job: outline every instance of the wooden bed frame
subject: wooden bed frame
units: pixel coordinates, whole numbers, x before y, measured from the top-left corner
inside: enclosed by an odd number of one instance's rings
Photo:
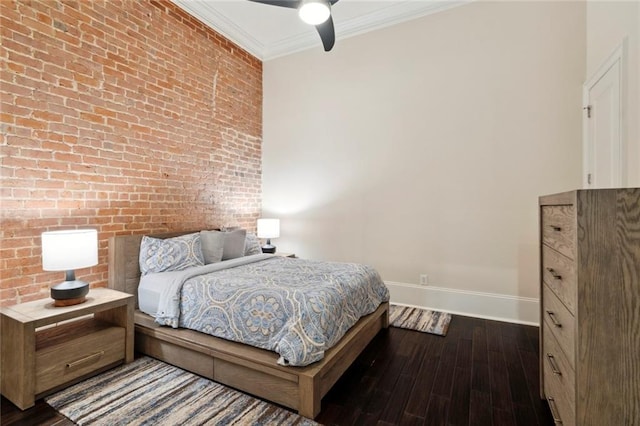
[[[132,294],[136,297],[135,326],[135,349],[139,352],[224,384],[298,411],[303,416],[314,419],[321,411],[321,399],[331,388],[380,330],[388,327],[388,303],[381,304],[376,311],[360,319],[335,346],[326,352],[322,360],[305,367],[285,367],[277,364],[278,355],[273,352],[211,336],[197,331],[159,326],[152,317],[137,310],[137,293],[140,277],[138,259],[142,235],[111,237],[109,241],[109,287],[121,291]],[[157,238],[167,238],[193,232],[189,231],[169,234],[153,235]]]

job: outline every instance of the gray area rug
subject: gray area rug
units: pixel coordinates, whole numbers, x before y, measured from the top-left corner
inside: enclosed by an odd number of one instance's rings
[[[44,399],[47,403],[72,421],[80,425],[181,425],[317,425],[319,424],[280,407],[255,398],[149,357],[142,357],[129,364],[121,366],[72,386]]]
[[[446,335],[451,319],[451,314],[412,307],[402,306],[391,304],[389,314],[389,322],[391,326],[408,329],[444,336]]]

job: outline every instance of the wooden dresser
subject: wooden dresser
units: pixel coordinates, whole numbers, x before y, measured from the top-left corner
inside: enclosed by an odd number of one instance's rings
[[[547,400],[557,425],[640,425],[640,188],[623,189],[581,190],[540,197],[541,277],[540,376],[542,398]]]

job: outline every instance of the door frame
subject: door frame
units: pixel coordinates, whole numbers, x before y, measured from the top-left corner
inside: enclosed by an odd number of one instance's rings
[[[622,42],[610,55],[605,62],[601,64],[593,75],[583,84],[582,108],[583,114],[582,124],[583,130],[582,134],[583,144],[583,161],[582,174],[583,188],[590,188],[588,177],[591,161],[591,155],[589,141],[589,119],[588,115],[589,99],[589,92],[617,61],[619,64],[619,79],[620,83],[619,106],[619,118],[618,122],[619,128],[618,157],[616,162],[618,166],[617,174],[621,186],[625,186],[627,181],[627,166],[624,160],[625,156],[627,135],[626,135],[627,75],[627,63],[628,41],[626,36]]]

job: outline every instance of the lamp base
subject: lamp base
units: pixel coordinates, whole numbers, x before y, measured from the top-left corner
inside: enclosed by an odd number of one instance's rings
[[[52,287],[50,291],[52,300],[54,298],[54,306],[68,306],[78,304],[84,302],[89,291],[89,284],[83,281],[75,280],[73,281],[65,281]]]
[[[269,244],[267,244],[261,247],[263,253],[274,254],[275,254],[276,250],[276,246]]]
[[[54,300],[53,306],[55,307],[59,307],[70,306],[80,304],[85,302],[87,297],[83,296],[79,298],[70,299],[66,299]]]

